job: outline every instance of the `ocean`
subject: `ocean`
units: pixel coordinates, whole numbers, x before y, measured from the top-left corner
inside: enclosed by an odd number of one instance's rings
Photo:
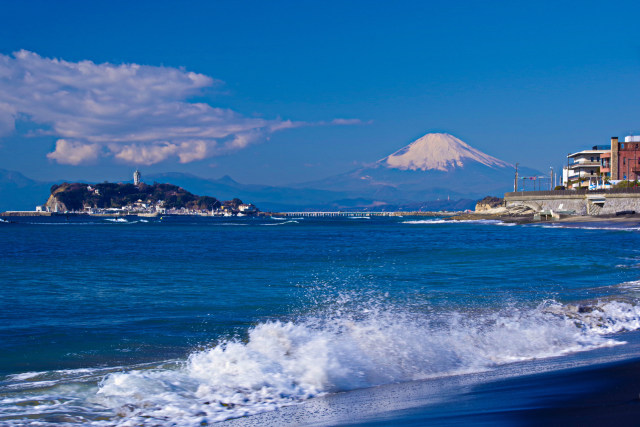
[[[0,425],[196,426],[225,421],[229,425],[462,424],[518,425],[515,419],[488,415],[540,408],[541,400],[552,395],[568,397],[597,392],[602,384],[554,381],[560,375],[640,357],[640,223],[607,224],[516,225],[493,221],[452,222],[437,218],[407,217],[338,218],[227,218],[181,217],[111,219],[63,217],[15,217],[0,226]]]

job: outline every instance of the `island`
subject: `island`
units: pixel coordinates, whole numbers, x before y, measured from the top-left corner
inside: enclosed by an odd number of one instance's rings
[[[211,196],[198,196],[178,186],[164,183],[154,183],[150,185],[140,181],[136,184],[128,183],[112,183],[106,182],[98,184],[66,183],[51,186],[51,193],[47,201],[44,205],[36,207],[36,211],[44,213],[55,213],[101,215],[129,215],[148,216],[165,215],[238,216],[254,216],[261,212],[252,204],[248,204],[237,198],[223,202]]]

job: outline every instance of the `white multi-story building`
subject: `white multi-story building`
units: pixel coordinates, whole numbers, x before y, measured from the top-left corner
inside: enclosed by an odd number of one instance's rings
[[[585,150],[568,155],[568,166],[563,168],[563,184],[567,188],[588,188],[605,179],[603,171],[608,165],[611,149],[599,149],[599,147],[594,147],[590,150]]]

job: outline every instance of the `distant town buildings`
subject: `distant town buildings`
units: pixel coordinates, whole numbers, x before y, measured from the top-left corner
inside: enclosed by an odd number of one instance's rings
[[[610,145],[602,146],[593,146],[592,149],[569,154],[567,158],[567,166],[563,168],[563,185],[567,188],[588,188],[592,189],[601,188],[606,188],[619,181],[637,181],[640,175],[640,167],[638,163],[638,156],[640,152],[640,136],[626,136],[623,141],[619,141],[618,137],[611,137]]]
[[[252,204],[240,204],[238,207],[238,216],[252,216],[257,214],[258,213],[258,209]]]

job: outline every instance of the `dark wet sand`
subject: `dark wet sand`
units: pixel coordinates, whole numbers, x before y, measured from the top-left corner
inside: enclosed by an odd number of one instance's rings
[[[640,426],[640,358],[629,361],[570,369],[496,381],[475,386],[461,394],[455,402],[449,402],[439,408],[421,407],[388,413],[378,419],[356,424],[378,426],[393,424],[407,426],[430,425],[480,425],[527,426]]]

